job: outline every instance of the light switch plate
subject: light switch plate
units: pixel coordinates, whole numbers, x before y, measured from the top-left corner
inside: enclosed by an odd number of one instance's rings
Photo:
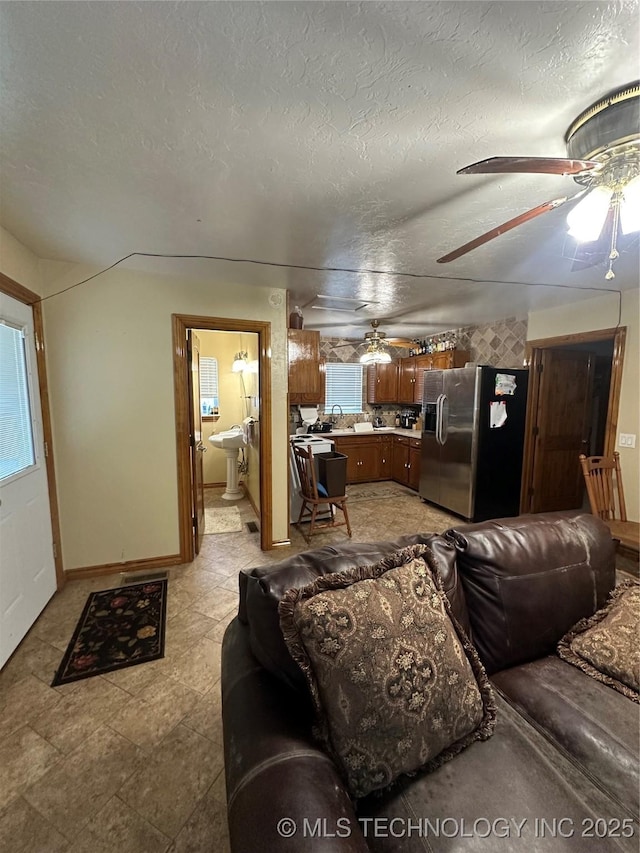
[[[620,433],[619,438],[619,447],[635,448],[636,444],[636,434],[626,434]]]

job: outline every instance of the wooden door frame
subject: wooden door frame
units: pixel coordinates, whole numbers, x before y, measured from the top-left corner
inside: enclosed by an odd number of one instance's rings
[[[57,589],[61,590],[66,581],[62,558],[60,527],[53,445],[45,350],[45,344],[41,297],[0,271],[0,291],[5,294],[24,304],[31,306],[33,312],[36,361],[45,452],[45,460],[52,532],[54,561]]]
[[[535,438],[533,431],[535,426],[540,382],[539,368],[543,350],[585,343],[594,343],[604,340],[613,340],[613,348],[611,378],[605,430],[604,455],[609,456],[614,452],[618,421],[618,416],[626,335],[626,325],[606,329],[563,335],[555,337],[527,341],[525,351],[525,365],[530,369],[529,388],[525,426],[525,435],[520,506],[520,513],[530,512],[531,500],[529,490],[533,469]]]
[[[194,558],[191,507],[191,468],[189,448],[189,429],[188,408],[190,404],[188,390],[187,369],[186,334],[188,329],[247,333],[258,334],[260,421],[260,541],[262,550],[269,550],[274,547],[272,529],[273,512],[272,505],[272,408],[271,385],[271,323],[266,322],[203,316],[172,314],[174,388],[177,462],[180,559],[182,563],[191,562]]]

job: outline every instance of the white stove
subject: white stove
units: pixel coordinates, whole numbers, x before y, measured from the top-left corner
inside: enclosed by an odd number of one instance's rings
[[[315,433],[317,434],[305,434],[292,436],[290,440],[291,447],[296,446],[311,448],[314,456],[319,453],[332,452],[335,446],[334,442],[326,437],[327,434]],[[293,454],[293,450],[291,450],[290,457],[290,523],[295,523],[298,519],[302,503],[299,493],[300,485],[298,474]]]

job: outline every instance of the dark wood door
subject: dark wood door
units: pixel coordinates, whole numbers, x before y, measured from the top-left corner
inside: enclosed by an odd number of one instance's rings
[[[202,429],[200,391],[200,342],[193,330],[188,330],[187,337],[187,360],[189,395],[191,403],[189,421],[191,464],[192,496],[192,511],[195,554],[199,553],[204,533],[205,520],[204,505],[204,490],[203,457],[205,450],[202,440]]]
[[[578,456],[585,450],[588,438],[590,405],[595,357],[593,353],[559,348],[541,349],[533,368],[537,373],[537,399],[532,399],[535,410],[533,465],[529,490],[529,506],[531,512],[545,512],[579,508],[583,501],[584,484]]]

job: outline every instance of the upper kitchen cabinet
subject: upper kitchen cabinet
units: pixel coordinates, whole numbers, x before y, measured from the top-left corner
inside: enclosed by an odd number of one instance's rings
[[[372,404],[398,403],[398,363],[393,363],[372,364],[367,367],[367,403]]]
[[[325,393],[323,363],[320,357],[320,333],[312,330],[288,329],[288,364],[289,398],[290,404],[319,404],[323,402]]]
[[[467,351],[457,350],[450,350],[434,353],[427,357],[432,360],[432,369],[446,369],[464,367],[469,360],[470,353]]]
[[[421,404],[422,398],[423,375],[425,370],[431,368],[431,362],[432,356],[428,355],[402,358],[399,365],[398,396],[397,402],[404,404]]]
[[[414,393],[416,381],[416,357],[408,357],[400,360],[398,367],[398,394],[396,402],[401,403],[412,403],[414,399]]]
[[[456,367],[463,367],[469,359],[469,352],[461,350],[450,350],[446,351],[404,358],[400,362],[398,376],[398,403],[421,405],[422,399],[424,379],[424,371],[434,369],[448,369]]]

